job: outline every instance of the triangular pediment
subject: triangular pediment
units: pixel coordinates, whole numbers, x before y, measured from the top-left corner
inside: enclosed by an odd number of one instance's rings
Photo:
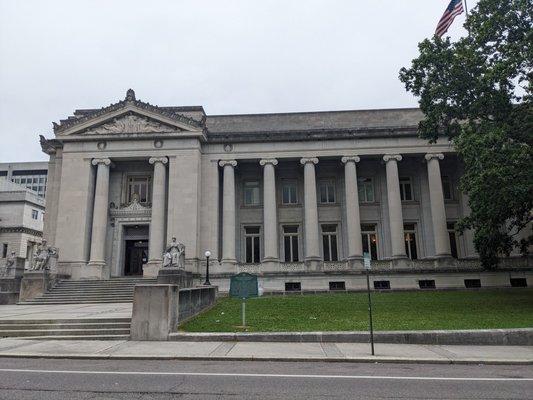
[[[82,136],[127,134],[174,133],[179,132],[202,133],[205,128],[205,118],[197,120],[167,109],[157,107],[135,99],[135,93],[130,89],[124,100],[98,110],[81,110],[59,124],[54,123],[54,131],[57,136]]]

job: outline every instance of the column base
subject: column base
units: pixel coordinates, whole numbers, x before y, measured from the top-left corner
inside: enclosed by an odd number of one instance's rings
[[[236,273],[237,269],[236,268],[237,263],[236,259],[222,259],[220,262],[220,272],[223,273]],[[211,271],[214,272],[216,271]]]
[[[145,264],[143,264],[143,277],[148,277],[150,278],[157,277],[159,271],[162,267],[162,260],[161,260],[153,259],[155,260],[150,260]]]
[[[279,258],[269,257],[268,258],[264,258],[261,263],[261,270],[265,272],[274,271],[279,271]]]
[[[108,270],[105,262],[97,261],[90,261],[87,265],[80,268],[77,272],[77,279],[95,279],[93,280],[110,279],[110,274]]]
[[[319,257],[306,257],[304,263],[308,271],[322,271],[323,267],[323,260]]]
[[[362,256],[350,256],[347,258],[347,262],[350,269],[359,270],[365,269],[364,268],[364,261]]]

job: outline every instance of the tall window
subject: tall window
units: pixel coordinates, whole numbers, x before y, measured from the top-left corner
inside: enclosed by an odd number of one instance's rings
[[[282,204],[288,205],[289,204],[297,204],[298,202],[297,189],[297,183],[295,182],[284,182],[282,186]]]
[[[31,215],[32,219],[37,220],[38,220],[39,213],[38,210],[32,209],[32,211]]]
[[[405,250],[408,257],[413,260],[418,258],[417,256],[416,233],[416,228],[415,224],[404,224],[405,246]]]
[[[140,203],[146,203],[150,202],[150,184],[151,176],[132,176],[128,178],[128,202],[132,202],[135,197],[137,198]]]
[[[299,256],[299,227],[296,225],[284,225],[283,228],[284,257],[285,262],[296,262],[300,261]]]
[[[362,203],[369,203],[374,202],[375,197],[374,196],[374,187],[372,178],[358,178],[358,185],[359,201]]]
[[[319,189],[320,203],[335,203],[335,185],[333,181],[334,180],[324,180],[319,182]]]
[[[410,177],[402,177],[399,179],[400,187],[400,192],[401,200],[404,201],[410,201],[414,199],[412,188],[412,184],[411,179]]]
[[[455,223],[451,222],[448,222],[447,225],[450,243],[451,254],[453,258],[458,258],[458,254],[457,239],[455,228]]]
[[[371,255],[372,260],[378,260],[377,251],[377,238],[376,225],[372,225],[361,225],[362,238],[363,252]]]
[[[7,243],[3,243],[2,248],[2,258],[6,258],[7,257],[8,249],[8,245]]]
[[[337,224],[325,224],[321,226],[322,230],[323,248],[324,261],[338,261],[337,235]]]
[[[451,181],[450,177],[446,176],[442,176],[442,184],[444,199],[447,200],[453,200],[453,190]]]
[[[260,263],[260,226],[248,226],[244,228],[245,244],[245,263]]]
[[[254,206],[260,204],[260,190],[259,181],[244,181],[244,204],[247,206]]]

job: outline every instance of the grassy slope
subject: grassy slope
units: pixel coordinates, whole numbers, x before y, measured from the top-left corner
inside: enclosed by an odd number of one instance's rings
[[[533,327],[533,289],[503,290],[455,291],[440,292],[434,291],[399,292],[384,292],[372,294],[375,330],[409,330],[507,328]],[[274,296],[247,300],[247,324],[250,331],[262,332],[283,331],[333,331],[364,330],[368,329],[367,293],[339,293],[337,294]],[[241,325],[240,314],[241,301],[224,297],[214,308],[185,324],[181,329],[193,332],[229,332],[239,330],[234,327]]]

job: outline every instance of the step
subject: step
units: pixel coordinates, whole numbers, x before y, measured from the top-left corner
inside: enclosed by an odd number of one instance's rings
[[[130,334],[120,334],[118,335],[68,335],[46,336],[31,336],[21,337],[18,339],[25,340],[118,340],[130,340]]]
[[[0,324],[21,324],[25,323],[46,324],[54,324],[83,323],[131,323],[131,318],[121,317],[123,318],[79,318],[57,319],[22,319],[0,320]]]
[[[129,335],[131,329],[127,328],[106,328],[102,329],[37,329],[15,330],[0,330],[0,337],[12,337],[41,336],[49,336],[66,335],[70,336],[89,335]]]
[[[55,304],[59,305],[64,304],[91,304],[110,303],[123,304],[132,303],[132,300],[124,301],[126,300],[118,300],[115,299],[111,300],[105,300],[99,301],[91,300],[87,301],[81,300],[74,300],[70,301],[70,300],[59,301],[55,300],[51,301],[27,301],[16,303],[22,305],[44,305]]]
[[[130,329],[130,323],[125,322],[121,323],[109,322],[81,323],[59,323],[41,324],[37,323],[29,322],[18,324],[4,324],[0,322],[0,331],[17,330],[28,330],[35,329],[39,330],[52,329],[105,329],[109,328]]]

